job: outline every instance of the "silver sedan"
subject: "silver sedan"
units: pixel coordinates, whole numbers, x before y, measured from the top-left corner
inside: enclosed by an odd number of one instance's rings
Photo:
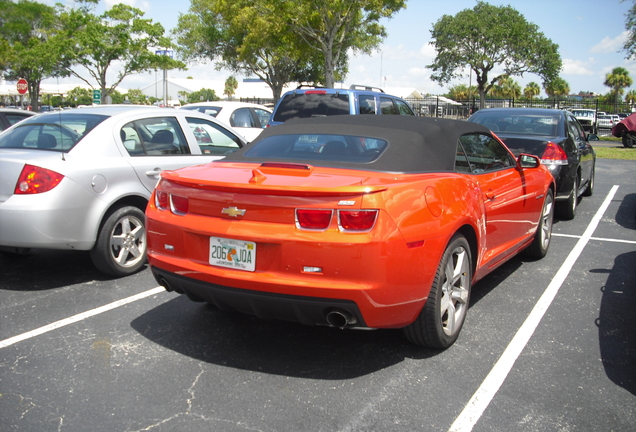
[[[146,261],[145,207],[162,170],[172,170],[191,165],[204,164],[223,157],[246,144],[245,139],[229,127],[206,115],[192,111],[118,106],[105,106],[44,114],[27,119],[0,133],[0,250],[7,252],[24,252],[31,248],[87,250],[98,270],[113,276],[129,275],[140,269]]]

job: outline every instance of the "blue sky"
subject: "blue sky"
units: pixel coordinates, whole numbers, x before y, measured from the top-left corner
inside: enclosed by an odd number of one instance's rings
[[[621,49],[626,36],[625,25],[625,15],[633,0],[509,0],[505,1],[488,1],[494,5],[509,5],[516,9],[530,22],[536,24],[544,35],[558,45],[563,64],[561,75],[570,85],[571,92],[588,91],[604,94],[610,89],[603,85],[605,75],[617,66],[626,67],[636,83],[636,61],[626,59]],[[425,67],[433,61],[435,53],[430,44],[430,31],[434,23],[444,15],[454,15],[465,8],[474,8],[476,0],[409,0],[406,8],[384,22],[388,35],[377,52],[372,55],[350,56],[349,73],[344,84],[362,84],[385,87],[414,87],[425,93],[442,94],[447,92],[448,86],[441,87],[430,79],[430,70]],[[187,13],[191,0],[100,0],[99,13],[113,4],[123,2],[134,6],[145,12],[145,17],[161,23],[168,32],[176,26],[179,15]],[[227,71],[219,71],[211,64],[190,66],[188,71],[169,71],[170,77],[226,80],[231,73]],[[120,85],[124,88],[140,88],[155,81],[155,73],[128,76]],[[532,80],[540,84],[542,79],[532,74],[526,74],[522,77],[513,77],[523,86]],[[469,77],[467,72],[465,78],[449,84],[469,83]],[[53,5],[54,0],[39,0]]]

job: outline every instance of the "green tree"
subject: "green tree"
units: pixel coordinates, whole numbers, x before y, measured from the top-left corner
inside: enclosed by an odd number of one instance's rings
[[[220,100],[213,89],[199,89],[201,90],[189,93],[187,97],[188,103],[194,103],[206,101],[216,101]]]
[[[235,93],[237,88],[238,88],[238,82],[234,76],[231,76],[226,79],[225,84],[224,91],[224,95],[231,99]]]
[[[477,94],[476,90],[474,86],[468,86],[464,84],[460,84],[450,88],[446,96],[451,99],[458,101],[468,100]]]
[[[611,73],[606,74],[604,85],[611,88],[610,94],[612,97],[613,102],[618,102],[624,93],[624,89],[631,86],[633,82],[632,78],[629,76],[629,72],[625,68],[621,67],[615,67]]]
[[[485,106],[486,95],[502,76],[520,76],[527,72],[537,74],[547,81],[555,78],[561,69],[562,64],[557,45],[553,43],[540,32],[535,24],[530,23],[517,11],[509,6],[495,6],[479,1],[473,9],[466,9],[453,16],[445,15],[435,23],[431,32],[436,53],[435,61],[427,67],[433,69],[432,79],[442,84],[460,76],[467,65],[475,72],[481,108]],[[503,71],[494,77],[488,75],[496,68]]]
[[[162,25],[143,18],[143,11],[124,4],[117,4],[99,16],[94,15],[84,9],[65,9],[62,15],[69,44],[67,54],[70,63],[84,68],[67,67],[67,72],[85,82],[92,87],[95,81],[102,92],[102,101],[106,99],[122,81],[126,77],[132,74],[158,69],[185,69],[185,64],[164,55],[157,54],[150,49],[154,47],[172,48],[172,44],[168,38],[164,36],[164,29]],[[109,69],[116,61],[120,69],[114,82],[108,82],[107,75]],[[83,75],[83,70],[87,72],[87,76]]]
[[[147,105],[148,103],[148,99],[145,94],[143,94],[141,90],[137,89],[131,89],[126,93],[125,97],[130,103],[138,105]]]
[[[546,93],[549,97],[553,97],[566,96],[570,94],[570,88],[568,83],[562,77],[558,77],[548,82],[544,83],[544,89]]]
[[[519,98],[521,95],[521,87],[515,80],[508,76],[502,76],[496,83],[493,87],[492,91],[493,95],[500,98],[509,99]]]
[[[65,76],[65,72],[62,53],[66,39],[60,34],[58,16],[55,9],[40,2],[25,0],[14,1],[2,0],[0,4],[0,67],[3,71],[5,78],[12,80],[23,78],[27,80],[30,103],[34,110],[39,110],[40,85],[42,80],[52,77]]]
[[[636,0],[633,0],[632,5],[626,15],[625,27],[628,33],[627,38],[623,46],[623,50],[625,51],[627,59],[636,59]]]
[[[625,102],[626,102],[633,106],[634,105],[636,105],[636,90],[630,90],[625,96]]]
[[[527,84],[523,91],[524,95],[526,98],[531,100],[538,96],[539,96],[540,92],[541,92],[541,88],[538,83],[537,83],[533,81]]]
[[[293,81],[305,81],[320,75],[316,72],[315,61],[302,39],[285,25],[282,14],[269,12],[273,0],[192,0],[188,14],[180,15],[177,28],[173,31],[177,39],[179,55],[185,60],[196,61],[215,61],[217,68],[226,68],[238,73],[257,76],[271,88],[274,99],[278,100],[286,83]]]
[[[92,93],[90,90],[80,87],[76,87],[69,91],[67,95],[67,100],[72,106],[83,105],[92,105]]]
[[[325,82],[325,87],[333,87],[335,80],[335,71],[339,65],[346,65],[348,49],[354,52],[370,53],[377,48],[386,35],[386,29],[378,22],[383,18],[390,18],[400,10],[406,7],[406,1],[400,0],[304,0],[300,1],[272,0],[268,11],[270,15],[282,14],[286,19],[292,32],[299,34],[306,42],[311,49],[321,54],[324,62]]]

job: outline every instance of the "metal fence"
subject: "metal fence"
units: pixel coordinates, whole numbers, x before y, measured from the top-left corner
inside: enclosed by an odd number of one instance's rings
[[[635,108],[633,104],[608,102],[600,99],[578,98],[549,98],[547,99],[488,99],[485,104],[485,108],[520,108],[524,107],[558,109],[570,110],[575,109],[592,109],[610,114],[617,114],[622,113],[631,114]],[[461,119],[469,118],[470,114],[479,108],[480,102],[476,97],[470,100],[450,101],[442,96],[429,96],[424,99],[406,99],[417,115]]]

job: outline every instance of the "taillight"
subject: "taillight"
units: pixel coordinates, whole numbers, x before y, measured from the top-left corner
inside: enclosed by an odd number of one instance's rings
[[[163,210],[164,210],[168,209],[169,205],[169,195],[166,191],[156,190],[155,193],[155,205],[158,209]]]
[[[171,205],[171,209],[174,214],[180,215],[184,215],[188,213],[189,207],[189,201],[187,197],[185,197],[174,195],[170,196]]]
[[[170,209],[173,214],[180,215],[184,215],[188,213],[189,207],[189,201],[187,197],[172,195],[167,192],[157,189],[155,191],[155,206],[160,210],[165,210]]]
[[[346,231],[365,232],[370,231],[373,227],[377,218],[378,212],[377,210],[339,210],[338,212],[339,226],[341,230]]]
[[[51,170],[27,164],[24,167],[20,175],[13,194],[36,194],[50,191],[58,185],[64,177],[63,175]]]
[[[298,228],[312,230],[326,230],[330,225],[333,213],[333,210],[319,209],[296,209],[296,223]]]
[[[552,142],[548,142],[545,150],[541,158],[541,163],[545,165],[568,165],[568,158],[566,152],[558,145]]]
[[[328,93],[324,90],[308,90],[304,92],[306,93],[304,94],[319,94],[323,95]]]

